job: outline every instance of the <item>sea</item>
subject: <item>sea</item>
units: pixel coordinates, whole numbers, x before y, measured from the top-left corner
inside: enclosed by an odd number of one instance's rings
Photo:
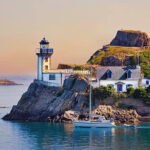
[[[0,86],[0,144],[0,150],[150,150],[150,123],[139,124],[135,127],[126,127],[106,128],[74,128],[72,124],[55,123],[53,124],[51,123],[27,122],[4,121],[1,118],[5,115],[10,112],[12,106],[17,104],[21,96],[27,89],[31,82],[33,82],[33,78],[24,77],[20,78],[16,78],[12,78],[15,82],[24,84],[23,85],[9,86]]]

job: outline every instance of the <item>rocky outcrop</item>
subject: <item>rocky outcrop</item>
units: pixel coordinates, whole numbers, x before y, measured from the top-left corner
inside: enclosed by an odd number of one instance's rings
[[[150,46],[150,39],[146,33],[140,31],[126,30],[119,30],[116,35],[116,36],[112,41],[110,44],[110,45],[121,46],[139,47]]]
[[[92,114],[101,115],[101,116],[105,116],[106,119],[114,118],[114,122],[117,124],[122,124],[126,123],[131,124],[135,124],[139,122],[139,119],[141,119],[141,116],[135,111],[137,110],[118,109],[111,106],[105,105],[100,105],[95,108],[95,109],[93,108]],[[51,122],[71,122],[74,115],[74,111],[72,110],[68,110],[70,111],[65,111],[64,114],[58,115],[57,116],[54,120],[51,120]],[[84,109],[84,111],[78,111],[75,116],[73,120],[75,121],[80,120],[88,120],[89,118],[89,116],[88,109]]]
[[[123,64],[122,59],[117,58],[113,56],[109,56],[111,57],[103,57],[101,63],[102,66],[122,66]]]
[[[116,35],[114,39],[110,42],[110,44],[105,45],[100,49],[95,52],[90,58],[87,62],[87,64],[99,65],[106,66],[134,66],[140,61],[137,61],[137,52],[140,57],[140,53],[149,51],[150,49],[150,39],[146,33],[140,31],[126,30],[119,30]],[[149,61],[148,58],[145,58],[146,61]]]
[[[112,106],[100,105],[93,111],[93,114],[101,115],[105,116],[105,118],[109,119],[113,117],[116,124],[117,123],[135,123],[139,122],[140,115],[137,115],[139,114],[135,111],[137,110],[131,110],[121,109],[113,108]]]
[[[59,122],[71,122],[71,121],[73,117],[76,106],[80,98],[79,108],[78,106],[78,108],[74,120],[87,120],[89,117],[89,110],[88,106],[89,102],[88,92],[89,88],[89,83],[88,79],[82,76],[77,75],[73,75],[66,79],[63,86],[64,87],[58,88],[60,87],[51,87],[44,85],[40,82],[36,80],[30,85],[27,91],[22,96],[17,105],[13,107],[10,113],[3,117],[3,119],[8,120],[34,121]],[[134,123],[138,121],[138,119],[139,115],[137,114],[135,110],[129,110],[113,108],[112,106],[101,105],[101,104],[97,105],[98,103],[95,104],[92,109],[94,114],[103,115],[108,119],[112,117],[114,117],[116,123]]]
[[[117,99],[110,97],[106,99],[105,99],[102,101],[95,99],[97,100],[95,100],[98,105],[108,105],[113,106],[117,104],[117,105],[119,104],[125,106],[129,108],[131,108],[131,107],[135,109],[138,114],[144,117],[146,116],[150,116],[150,106],[146,105],[141,99],[136,99],[131,97],[127,98],[123,98]]]
[[[3,119],[8,120],[13,120],[42,121],[57,121],[60,119],[60,115],[64,114],[65,111],[72,109],[74,109],[78,101],[79,97],[81,97],[80,107],[85,108],[81,105],[83,105],[87,98],[87,96],[82,94],[87,92],[89,84],[88,85],[88,80],[78,75],[74,75],[65,80],[63,88],[53,87],[46,86],[35,80],[29,87],[27,91],[22,96],[17,105],[13,107],[10,113],[6,115]]]

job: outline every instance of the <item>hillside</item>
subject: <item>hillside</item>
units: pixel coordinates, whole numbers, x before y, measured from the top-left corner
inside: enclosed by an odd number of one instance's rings
[[[118,31],[115,37],[110,43],[110,44],[103,46],[103,48],[96,51],[91,57],[88,61],[87,64],[101,65],[104,66],[134,66],[138,63],[138,59],[144,75],[144,77],[149,78],[150,78],[150,50],[149,43],[150,45],[150,40],[147,34],[143,32],[139,31],[123,30],[119,30],[121,31]],[[139,55],[139,59],[138,57]]]

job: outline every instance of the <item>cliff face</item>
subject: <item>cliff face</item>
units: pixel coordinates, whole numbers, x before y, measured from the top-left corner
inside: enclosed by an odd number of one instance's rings
[[[126,46],[137,47],[150,46],[150,39],[146,33],[139,31],[125,30],[121,30],[117,32],[116,36],[112,41],[110,44],[110,45],[121,46]]]
[[[10,113],[6,115],[3,119],[10,120],[15,120],[42,121],[46,121],[57,120],[58,116],[58,115],[63,114],[67,110],[74,109],[78,101],[80,94],[79,92],[83,92],[86,93],[89,85],[87,80],[84,78],[77,76],[70,76],[70,78],[66,79],[64,83],[64,88],[50,87],[40,84],[41,83],[37,81],[34,81],[29,87],[27,91],[22,96],[17,105],[13,107]],[[86,95],[81,95],[82,100],[80,104],[81,108],[83,104],[82,101],[86,101],[87,97]]]

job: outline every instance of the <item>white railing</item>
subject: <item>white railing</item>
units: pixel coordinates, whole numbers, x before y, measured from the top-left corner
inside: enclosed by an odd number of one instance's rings
[[[80,74],[89,75],[90,73],[90,71],[88,70],[80,70],[66,69],[58,69],[54,70],[55,69],[51,70],[46,70],[42,73],[64,73],[68,74],[66,73],[73,74]]]
[[[51,48],[44,48],[46,49],[40,48],[36,48],[36,53],[53,53],[53,49]]]

